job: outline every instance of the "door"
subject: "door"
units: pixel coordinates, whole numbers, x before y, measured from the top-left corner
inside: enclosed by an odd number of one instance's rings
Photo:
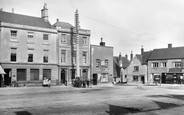
[[[166,83],[166,74],[164,73],[162,73],[162,83]]]
[[[93,85],[97,85],[97,74],[93,74]]]
[[[63,69],[61,71],[61,83],[65,84],[66,78],[66,71],[67,70]]]
[[[144,84],[145,83],[144,76],[141,76],[141,82]]]
[[[4,74],[4,85],[9,86],[11,85],[11,69],[4,69],[4,70],[6,74]]]
[[[88,80],[87,73],[88,75],[87,70],[83,70],[82,75],[83,73],[83,79],[84,81]]]

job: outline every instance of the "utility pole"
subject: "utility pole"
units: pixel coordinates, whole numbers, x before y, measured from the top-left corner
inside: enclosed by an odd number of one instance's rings
[[[76,68],[77,76],[75,77],[80,77],[80,68],[79,70],[80,65],[79,67],[80,61],[80,60],[79,56],[80,58],[79,53],[79,19],[78,8],[75,13],[75,20],[76,34]]]

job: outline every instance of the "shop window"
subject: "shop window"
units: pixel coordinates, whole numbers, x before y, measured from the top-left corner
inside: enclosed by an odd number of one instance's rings
[[[26,69],[17,69],[17,81],[26,81]]]
[[[39,80],[39,69],[31,69],[30,72],[30,79],[31,81],[35,80]]]
[[[51,79],[51,69],[43,69],[43,80],[44,78]]]

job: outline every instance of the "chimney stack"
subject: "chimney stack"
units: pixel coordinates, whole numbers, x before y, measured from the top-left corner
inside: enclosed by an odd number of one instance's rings
[[[0,8],[0,11],[3,11],[3,8]]]
[[[141,50],[141,55],[143,55],[144,49],[142,45]]]
[[[133,52],[131,51],[130,57],[130,61],[132,61],[133,57]]]
[[[57,22],[59,22],[59,19],[57,19]]]
[[[122,67],[122,56],[120,51],[119,56],[119,66]]]
[[[42,10],[41,11],[41,18],[46,19],[44,20],[48,21],[48,13],[47,4],[45,3]]]
[[[103,42],[103,38],[101,38],[100,46],[105,46],[105,42]]]
[[[128,59],[128,55],[126,53],[125,57]]]
[[[172,44],[168,44],[168,48],[172,48]]]
[[[14,13],[14,8],[12,8],[12,13]]]

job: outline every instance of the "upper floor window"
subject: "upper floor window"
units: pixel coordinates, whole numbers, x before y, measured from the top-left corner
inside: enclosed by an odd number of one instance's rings
[[[17,31],[13,30],[11,30],[11,38],[16,39],[17,37]]]
[[[108,60],[105,60],[105,68],[108,68]]]
[[[174,62],[174,67],[177,68],[181,68],[182,63],[180,62]]]
[[[161,65],[161,67],[167,67],[167,62],[162,62]]]
[[[134,66],[134,70],[135,72],[139,71],[139,66]]]
[[[28,49],[28,62],[33,62],[33,49]]]
[[[18,49],[14,48],[11,48],[11,53],[10,58],[11,62],[16,62],[16,50]]]
[[[84,51],[83,54],[83,63],[87,63],[87,52]]]
[[[83,45],[87,45],[87,37],[83,37],[82,39],[82,43]]]
[[[29,39],[34,38],[34,33],[32,32],[28,32],[28,38],[31,38]]]
[[[49,51],[48,50],[44,50],[43,62],[46,63],[48,63],[48,53]]]
[[[62,43],[66,43],[67,41],[67,35],[65,34],[61,34],[61,41]]]
[[[61,63],[65,63],[66,61],[66,50],[61,50]]]
[[[154,62],[153,64],[152,62],[152,67],[154,68],[158,68],[158,62]]]
[[[96,68],[99,69],[100,67],[100,59],[96,59]]]
[[[46,34],[43,34],[43,40],[48,40],[49,39],[48,36],[50,35]]]

